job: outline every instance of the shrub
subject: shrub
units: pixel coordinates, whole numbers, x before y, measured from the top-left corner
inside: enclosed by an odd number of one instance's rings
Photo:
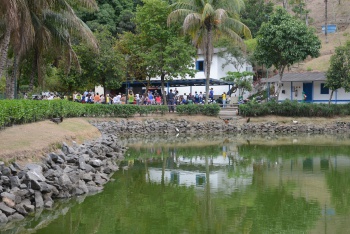
[[[260,116],[273,115],[282,116],[305,117],[331,117],[337,115],[350,115],[350,103],[346,104],[333,104],[329,106],[328,104],[304,103],[299,103],[296,101],[287,100],[278,104],[276,101],[271,101],[264,103],[259,104],[250,102],[246,104],[239,105],[239,111],[240,115],[245,116]]]
[[[191,115],[200,114],[208,116],[216,116],[219,114],[220,110],[220,106],[217,104],[196,105],[193,104],[190,104],[186,105],[180,105],[176,106],[176,112],[180,114],[181,115]]]

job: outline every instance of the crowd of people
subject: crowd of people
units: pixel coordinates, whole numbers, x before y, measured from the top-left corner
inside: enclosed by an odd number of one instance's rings
[[[128,94],[124,94],[120,93],[114,95],[110,94],[105,95],[101,93],[86,90],[86,91],[82,93],[76,92],[73,93],[73,101],[83,103],[106,104],[124,104],[147,105],[163,105],[165,102],[162,94],[161,94],[156,90],[150,90],[142,94],[135,93],[131,90],[128,91]],[[196,90],[193,94],[191,93],[186,93],[180,94],[175,87],[174,93],[171,88],[168,94],[165,91],[165,97],[169,106],[183,105],[190,104],[204,104],[206,96],[202,91],[198,92]],[[48,92],[44,94],[39,96],[33,95],[33,99],[40,100],[48,100],[59,99],[61,98],[53,93]],[[221,96],[220,103],[224,109],[230,101],[231,97],[224,92]],[[218,101],[214,99],[214,89],[210,87],[208,103],[215,103]],[[24,98],[29,98],[25,93]]]
[[[156,90],[152,91],[142,94],[137,93],[135,94],[130,90],[127,95],[125,94],[119,93],[115,95],[108,94],[104,95],[105,94],[94,93],[91,89],[90,91],[86,91],[82,94],[74,92],[73,96],[73,100],[77,102],[85,103],[106,104],[125,104],[148,105],[160,105],[164,104],[164,100],[163,95]],[[203,104],[205,101],[205,93],[195,91],[195,94],[189,93],[180,95],[176,88],[173,93],[172,88],[168,94],[164,93],[168,103],[170,102],[174,105],[189,104]],[[213,100],[213,92],[211,88],[211,92],[209,96],[210,99]]]

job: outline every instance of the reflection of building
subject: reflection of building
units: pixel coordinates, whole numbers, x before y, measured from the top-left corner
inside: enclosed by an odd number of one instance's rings
[[[209,181],[211,192],[222,192],[228,195],[238,189],[242,190],[246,186],[252,184],[253,171],[253,167],[250,165],[245,168],[238,168],[233,166],[229,166],[229,161],[227,157],[219,156],[214,158],[210,158],[209,163],[210,165],[209,180],[206,178],[205,165],[205,157],[190,158],[179,157],[178,167],[175,169],[165,169],[164,174],[164,179],[165,183],[172,183],[187,186],[192,186],[200,190],[203,190],[207,181]],[[149,174],[146,173],[147,178],[146,179],[151,181],[160,183],[162,180],[162,168],[149,167]],[[188,164],[202,166],[200,170],[199,167],[193,167],[193,169],[187,168]]]

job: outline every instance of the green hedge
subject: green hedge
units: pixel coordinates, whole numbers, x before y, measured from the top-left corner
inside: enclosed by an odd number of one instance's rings
[[[198,105],[193,104],[190,104],[186,105],[177,105],[176,108],[176,112],[180,114],[181,115],[194,115],[199,114],[209,116],[216,116],[219,114],[220,110],[220,106],[217,104]]]
[[[346,104],[331,104],[330,106],[327,104],[305,103],[301,103],[294,101],[286,100],[286,101],[279,103],[275,101],[271,101],[266,103],[261,103],[251,102],[244,104],[239,105],[239,111],[240,115],[245,116],[258,116],[275,115],[279,116],[302,117],[326,117],[341,116],[350,115],[350,103]]]
[[[165,114],[168,110],[168,106],[149,106],[127,105],[113,105],[91,104],[84,104],[63,100],[44,100],[40,101],[32,100],[0,100],[0,127],[7,126],[13,124],[19,124],[28,123],[60,116],[67,117],[130,117],[138,114],[142,115],[153,114]]]

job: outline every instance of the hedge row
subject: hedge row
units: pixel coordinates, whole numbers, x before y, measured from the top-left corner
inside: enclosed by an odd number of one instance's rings
[[[63,100],[43,100],[39,101],[35,100],[0,100],[0,127],[9,126],[13,124],[20,124],[34,122],[41,120],[57,117],[125,117],[131,117],[137,114],[141,115],[156,114],[164,114],[168,111],[168,107],[163,105],[114,105],[90,104],[84,104]],[[219,105],[181,105],[176,107],[176,113],[188,115],[199,114],[213,116],[218,116],[220,109]]]
[[[216,116],[218,115],[220,111],[220,107],[218,104],[200,105],[189,104],[187,105],[180,105],[176,106],[176,111],[178,114],[185,115],[192,115],[199,114],[209,116]]]
[[[28,123],[60,116],[67,117],[130,117],[138,114],[142,115],[153,114],[163,114],[168,111],[167,106],[152,106],[124,105],[113,105],[91,104],[84,104],[62,100],[44,100],[40,101],[32,100],[0,100],[0,127],[8,126],[14,124],[19,124]]]
[[[305,103],[301,103],[294,101],[287,100],[280,103],[273,101],[268,102],[259,104],[259,103],[250,102],[246,104],[239,105],[239,111],[240,115],[245,116],[258,116],[275,115],[279,116],[302,117],[326,117],[341,116],[350,115],[350,104],[331,104],[330,106],[327,104]]]

